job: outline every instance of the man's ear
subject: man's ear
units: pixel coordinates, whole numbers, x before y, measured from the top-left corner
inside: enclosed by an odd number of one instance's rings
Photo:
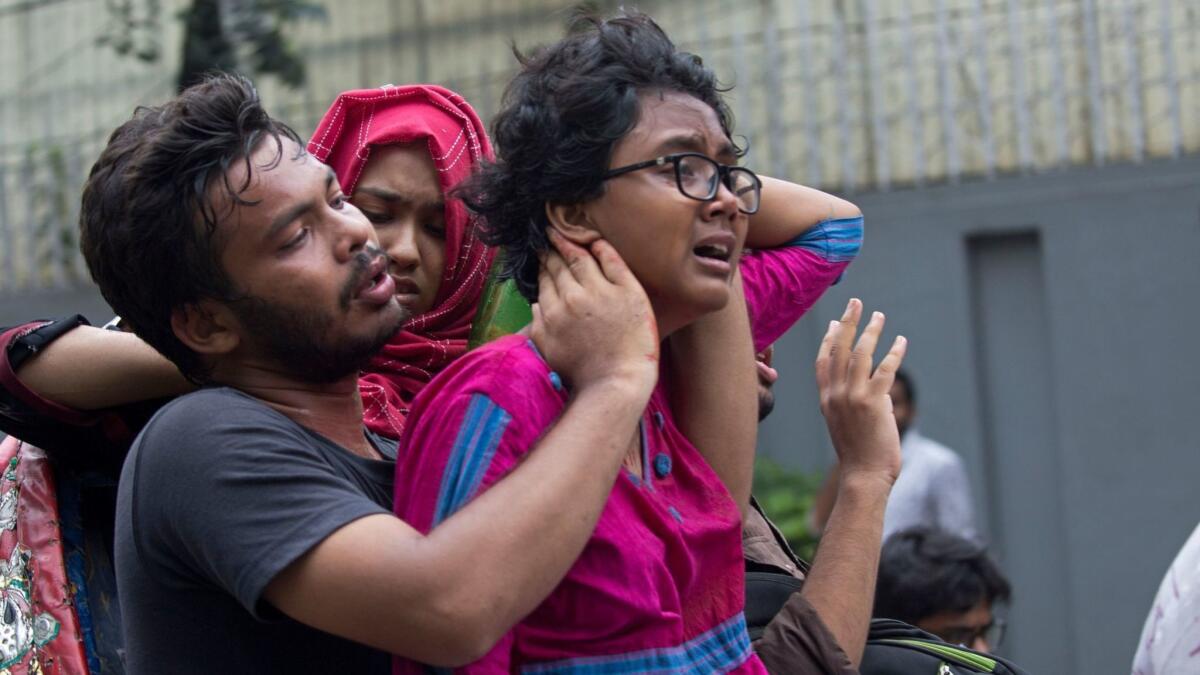
[[[592,221],[584,204],[560,204],[547,202],[545,206],[546,214],[551,227],[555,229],[569,241],[575,244],[585,247],[602,237]]]
[[[232,352],[240,343],[240,325],[226,306],[213,300],[205,299],[176,309],[172,312],[171,325],[175,336],[194,352],[204,355],[223,355]]]

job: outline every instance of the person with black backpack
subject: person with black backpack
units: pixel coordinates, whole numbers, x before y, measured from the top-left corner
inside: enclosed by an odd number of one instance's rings
[[[896,533],[888,538],[883,547],[876,589],[874,616],[904,621],[938,636],[948,643],[966,646],[980,652],[989,653],[999,646],[1003,638],[1005,623],[995,612],[998,605],[1008,603],[1011,597],[1011,585],[983,545],[945,531],[926,527],[913,527]]]
[[[997,675],[1027,675],[1025,671],[1009,662],[972,647],[988,646],[973,639],[978,635],[993,636],[1000,622],[985,621],[965,633],[947,634],[954,643],[898,619],[863,617],[860,628],[866,642],[857,651],[838,641],[821,612],[801,593],[812,565],[796,556],[784,536],[771,522],[753,496],[743,526],[743,550],[746,567],[746,623],[756,651],[772,674],[823,675],[962,675],[988,672]],[[779,374],[772,368],[773,346],[757,354],[759,420],[765,419],[775,407],[772,388]],[[1007,601],[1011,591],[1006,580],[997,571],[983,583],[989,601]],[[876,582],[873,569],[845,591],[849,599],[864,591],[875,594]],[[888,562],[888,550],[884,549],[879,585],[890,589],[896,585],[895,565]],[[929,589],[922,585],[909,589],[919,594]],[[882,511],[873,526],[882,529]],[[892,615],[880,614],[877,598],[874,617]],[[827,401],[823,401],[823,412],[829,415]],[[899,618],[912,618],[906,613]]]

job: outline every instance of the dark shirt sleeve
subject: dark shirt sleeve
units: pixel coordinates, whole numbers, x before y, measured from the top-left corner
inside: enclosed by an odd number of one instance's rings
[[[767,627],[761,639],[754,644],[755,651],[772,675],[858,675],[858,671],[853,665],[832,634],[811,605],[800,593],[792,593],[787,603]]]
[[[321,446],[346,453],[257,401],[226,389],[191,394],[167,406],[146,428],[136,444],[122,476],[131,504],[132,535],[138,555],[157,573],[180,584],[207,584],[223,589],[260,620],[278,616],[260,602],[263,591],[276,575],[336,530],[364,516],[390,511],[369,497],[363,487],[334,468]]]

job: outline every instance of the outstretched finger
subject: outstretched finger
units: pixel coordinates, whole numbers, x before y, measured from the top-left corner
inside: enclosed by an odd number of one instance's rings
[[[572,287],[579,287],[580,283],[574,274],[565,258],[556,250],[556,249],[552,248],[545,252],[542,263],[548,271],[553,280],[560,298],[568,294]]]
[[[554,248],[562,257],[571,273],[579,283],[594,282],[598,281],[601,276],[600,268],[591,251],[570,241],[551,226],[548,230],[549,239]]]
[[[545,319],[539,302],[534,302],[530,304],[531,320],[529,326],[531,335],[535,336],[540,335],[545,328]]]
[[[873,356],[885,322],[885,316],[877,311],[872,313],[871,317],[856,344],[851,356],[849,370],[850,381],[855,384],[865,383],[870,379]]]
[[[618,285],[627,285],[631,283],[638,283],[634,275],[615,248],[610,243],[603,239],[598,239],[591,244],[590,251],[598,262],[604,276],[612,283]]]
[[[530,305],[531,313],[531,321],[521,332],[529,337],[540,350],[546,348],[546,336],[549,331],[547,323],[539,302],[535,302]]]
[[[877,393],[885,393],[889,392],[895,380],[896,373],[899,369],[907,352],[908,340],[901,335],[896,337],[889,351],[881,361],[871,379],[871,386]]]
[[[841,325],[832,345],[830,369],[831,383],[835,384],[846,376],[853,340],[857,332],[857,327],[862,311],[862,302],[857,298],[851,298],[839,322]]]
[[[830,373],[831,357],[834,343],[841,328],[840,321],[832,320],[820,344],[815,364],[815,370],[818,392],[823,392],[827,390],[831,381]]]
[[[554,270],[557,268],[561,271],[565,266],[557,252],[549,251],[543,256],[541,264],[539,265],[538,302],[553,307],[559,303],[560,292],[558,288],[556,275]]]

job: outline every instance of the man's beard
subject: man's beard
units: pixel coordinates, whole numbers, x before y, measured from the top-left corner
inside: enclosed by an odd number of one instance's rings
[[[256,297],[246,297],[231,305],[243,326],[268,356],[286,369],[288,373],[302,380],[316,384],[327,384],[360,371],[402,325],[408,317],[407,312],[402,310],[398,321],[385,324],[374,336],[344,335],[336,339],[330,338],[336,319],[326,312],[310,308],[285,306]]]
[[[286,369],[288,373],[304,381],[316,384],[327,384],[359,372],[409,318],[409,312],[401,307],[396,321],[385,323],[375,335],[367,336],[337,335],[338,319],[329,312],[301,305],[287,306],[255,296],[245,296],[228,304],[250,336],[268,356]],[[360,252],[360,260],[356,260],[356,269],[339,294],[339,305],[343,310],[348,309],[355,290],[361,282],[361,271],[367,268],[370,258]]]
[[[775,403],[774,395],[771,389],[764,386],[760,383],[758,390],[758,422],[763,421],[773,410]]]

